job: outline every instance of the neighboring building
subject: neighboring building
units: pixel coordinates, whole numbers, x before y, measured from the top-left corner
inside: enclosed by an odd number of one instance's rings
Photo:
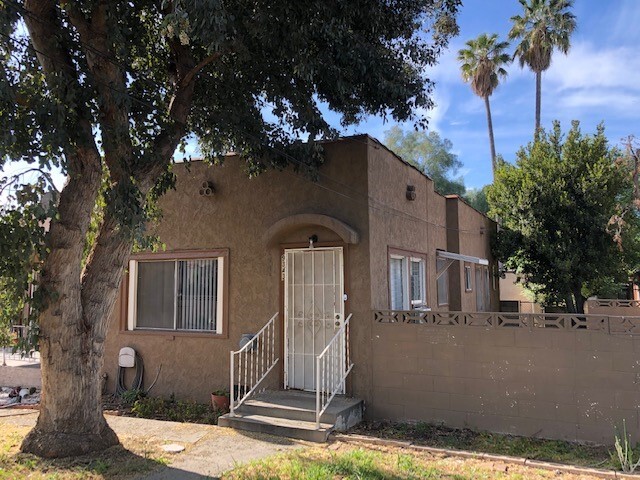
[[[516,275],[512,272],[507,272],[499,279],[500,287],[500,311],[505,312],[534,313],[544,313],[545,309],[542,305],[532,300],[531,296],[528,295],[522,285],[516,281]]]
[[[130,345],[141,355],[149,378],[163,365],[152,394],[206,401],[211,391],[229,386],[231,350],[237,350],[243,334],[255,334],[278,311],[274,347],[281,360],[264,384],[273,389],[315,390],[315,359],[351,314],[350,334],[343,343],[355,364],[343,391],[366,401],[372,398],[372,311],[383,310],[498,310],[500,289],[493,276],[497,268],[490,255],[489,237],[496,224],[456,197],[444,197],[435,192],[433,181],[369,136],[357,136],[324,143],[326,158],[316,183],[293,171],[267,171],[254,178],[247,177],[242,160],[230,155],[222,165],[211,166],[201,162],[175,166],[177,186],[161,199],[162,218],[155,230],[167,250],[133,255],[106,341],[105,368],[112,386],[117,375],[119,348]]]

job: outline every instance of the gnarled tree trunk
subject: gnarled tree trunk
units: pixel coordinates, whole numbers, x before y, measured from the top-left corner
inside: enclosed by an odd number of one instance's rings
[[[109,321],[118,293],[123,271],[133,245],[132,230],[122,227],[107,206],[103,223],[83,271],[82,264],[84,247],[103,172],[103,161],[108,167],[112,187],[124,181],[135,183],[143,199],[168,165],[184,132],[194,92],[194,78],[197,71],[190,49],[174,39],[168,41],[178,80],[172,93],[168,115],[172,120],[156,138],[149,155],[150,161],[136,163],[130,147],[128,106],[113,93],[114,85],[119,91],[126,92],[125,73],[110,59],[114,57],[108,40],[108,2],[94,2],[90,20],[71,2],[64,5],[71,21],[81,37],[91,74],[104,80],[96,86],[99,109],[99,127],[102,134],[104,157],[99,153],[94,136],[95,117],[81,101],[72,111],[61,101],[62,115],[73,118],[75,128],[66,129],[69,136],[65,152],[69,181],[61,193],[57,218],[52,221],[48,239],[50,251],[43,268],[41,287],[48,296],[46,306],[39,318],[42,378],[43,388],[40,411],[36,425],[22,443],[21,450],[45,457],[72,456],[103,449],[118,443],[118,439],[102,414],[100,373],[103,366],[104,343]],[[81,90],[76,69],[70,54],[61,43],[50,40],[61,34],[59,6],[55,0],[25,0],[25,22],[40,64],[52,85],[62,85],[61,98],[70,90]]]

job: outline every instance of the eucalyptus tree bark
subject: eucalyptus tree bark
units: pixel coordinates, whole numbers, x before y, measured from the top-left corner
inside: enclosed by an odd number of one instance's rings
[[[496,167],[497,169],[496,160],[496,156],[494,135],[492,122],[492,118],[490,106],[489,96],[484,96],[485,107],[486,109],[487,121],[489,137],[490,148],[492,167],[492,171],[493,179],[495,179]]]
[[[536,87],[535,110],[535,124],[534,139],[538,139],[538,133],[540,129],[541,121],[541,74],[542,74],[539,70],[536,74]]]
[[[44,264],[41,286],[50,297],[39,319],[43,394],[37,423],[22,443],[21,450],[45,457],[71,456],[107,448],[118,443],[118,439],[102,414],[100,373],[103,366],[104,342],[109,320],[117,297],[123,272],[133,244],[133,235],[107,209],[96,242],[83,270],[82,265],[83,250],[102,176],[102,158],[94,140],[90,113],[79,104],[77,126],[65,152],[68,163],[68,182],[60,196],[57,219],[53,219],[47,241],[51,250]],[[175,41],[169,42],[179,81],[174,91],[168,116],[173,121],[156,137],[151,154],[154,160],[124,175],[122,165],[132,164],[131,141],[128,135],[129,113],[125,102],[119,101],[113,94],[114,85],[126,90],[124,73],[112,62],[105,60],[112,57],[107,44],[105,2],[97,1],[89,24],[81,11],[69,11],[69,17],[88,48],[86,54],[91,73],[107,81],[96,88],[101,99],[99,115],[103,141],[104,157],[113,183],[134,180],[144,196],[153,186],[168,164],[184,132],[194,90],[194,62],[188,48]],[[67,88],[79,88],[73,62],[60,43],[50,41],[60,26],[55,1],[27,0],[25,23],[46,76],[65,76]]]

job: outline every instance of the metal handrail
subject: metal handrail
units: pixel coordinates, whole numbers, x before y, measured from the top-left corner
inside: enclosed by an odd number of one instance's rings
[[[316,358],[316,429],[320,429],[320,419],[337,393],[343,386],[347,377],[352,369],[354,365],[350,360],[349,333],[349,327],[352,314],[347,317],[344,323],[324,349]],[[337,378],[335,375],[337,368],[330,368],[327,373],[327,364],[329,360],[331,363],[330,367],[335,367],[341,365],[345,368]],[[329,352],[335,352],[331,355],[328,355]],[[344,343],[340,342],[342,338]]]
[[[276,330],[275,325],[278,314],[277,312],[271,318],[253,338],[239,350],[230,352],[230,416],[235,416],[235,409],[241,406],[253,393],[280,360],[275,355],[275,342]],[[238,399],[236,400],[235,382],[236,378],[236,356],[238,360],[237,381],[238,389]]]

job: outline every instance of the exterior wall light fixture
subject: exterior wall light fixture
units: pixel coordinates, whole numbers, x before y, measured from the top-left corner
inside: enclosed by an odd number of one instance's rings
[[[207,197],[212,196],[215,192],[213,182],[209,181],[203,181],[201,185],[199,192],[200,196],[204,196]]]
[[[416,195],[415,186],[413,185],[407,185],[406,194],[406,196],[407,200],[412,201],[413,201],[416,199]]]

